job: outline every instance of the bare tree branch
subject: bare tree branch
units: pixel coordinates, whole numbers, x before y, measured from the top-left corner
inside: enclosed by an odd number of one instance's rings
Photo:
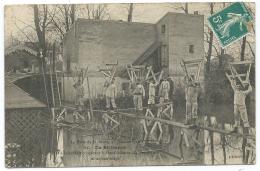
[[[33,40],[31,40],[29,36],[25,33],[23,29],[22,29],[15,23],[16,28],[26,37],[28,41],[33,42]]]
[[[28,27],[33,28],[31,29],[36,30],[35,27],[31,26],[33,25],[28,24],[21,20],[17,18],[14,19],[22,23]]]

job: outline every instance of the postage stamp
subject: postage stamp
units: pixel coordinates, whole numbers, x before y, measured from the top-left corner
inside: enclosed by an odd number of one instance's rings
[[[244,3],[240,2],[236,2],[227,7],[211,16],[208,18],[208,22],[213,31],[214,32],[222,47],[225,47],[238,40],[244,36],[249,33],[249,31],[248,24],[253,20],[253,16],[252,15],[246,7]]]

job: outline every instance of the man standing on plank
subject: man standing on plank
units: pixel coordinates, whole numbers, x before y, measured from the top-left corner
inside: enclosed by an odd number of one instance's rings
[[[240,118],[242,119],[244,128],[244,134],[248,134],[249,132],[250,125],[249,124],[247,111],[245,101],[247,95],[252,91],[252,85],[251,87],[250,83],[244,83],[244,87],[242,87],[240,83],[235,81],[235,79],[233,79],[227,76],[231,84],[231,86],[234,91],[234,117],[235,121],[234,128],[232,132],[232,133],[236,133],[238,132],[238,128],[240,125]]]
[[[160,85],[159,89],[160,103],[168,102],[169,100],[170,85],[169,80],[168,82],[166,75]]]
[[[185,95],[186,103],[186,117],[185,124],[187,125],[192,124],[196,124],[196,121],[198,117],[198,99],[200,92],[200,86],[199,82],[195,82],[194,79],[194,75],[190,75],[192,76],[186,80],[186,97]]]
[[[149,88],[148,101],[148,107],[151,108],[153,107],[155,103],[156,91],[156,86],[159,84],[154,81],[156,80],[152,80],[149,84]]]
[[[105,83],[106,91],[105,93],[106,97],[106,109],[109,110],[110,110],[110,107],[112,103],[112,107],[113,109],[117,109],[117,107],[115,101],[117,91],[116,86],[114,82],[115,82],[115,78],[112,78],[111,82],[110,83],[108,82]]]
[[[133,97],[134,105],[136,109],[136,110],[141,111],[143,110],[143,99],[145,96],[145,91],[143,86],[140,81],[141,80],[137,80],[136,86],[133,92]]]

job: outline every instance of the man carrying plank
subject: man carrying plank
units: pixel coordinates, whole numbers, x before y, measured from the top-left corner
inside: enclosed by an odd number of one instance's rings
[[[234,114],[235,124],[232,133],[236,133],[238,132],[238,128],[240,125],[240,118],[242,119],[244,128],[244,134],[248,134],[249,132],[250,125],[249,124],[247,111],[245,101],[247,95],[252,91],[252,87],[248,81],[248,83],[241,83],[237,81],[232,77],[231,77],[226,74],[226,75],[229,80],[231,84],[231,86],[234,91]],[[243,84],[243,86],[241,85]]]

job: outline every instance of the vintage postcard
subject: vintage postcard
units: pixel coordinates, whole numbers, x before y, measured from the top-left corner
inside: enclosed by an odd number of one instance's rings
[[[5,164],[6,168],[49,167],[129,166],[188,165],[252,165],[256,163],[255,108],[255,3],[249,2],[177,2],[175,3],[141,3],[71,4],[28,4],[6,5],[4,11],[5,111]]]

